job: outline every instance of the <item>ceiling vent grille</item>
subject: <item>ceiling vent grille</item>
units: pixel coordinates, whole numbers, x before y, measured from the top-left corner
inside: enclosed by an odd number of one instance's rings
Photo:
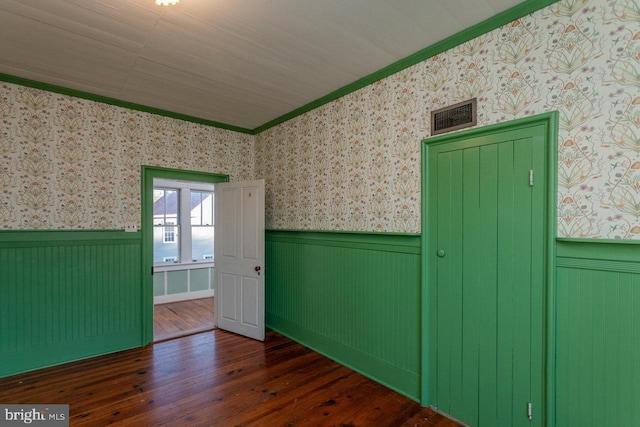
[[[451,131],[473,126],[477,125],[477,98],[473,98],[438,110],[432,111],[431,116],[431,135],[435,135]]]

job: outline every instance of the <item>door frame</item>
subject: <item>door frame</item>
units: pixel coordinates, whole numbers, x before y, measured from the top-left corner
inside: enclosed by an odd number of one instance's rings
[[[429,215],[429,165],[430,147],[451,143],[470,138],[476,138],[529,127],[543,125],[545,129],[545,164],[547,184],[546,192],[545,221],[546,234],[544,247],[545,271],[545,304],[543,316],[545,323],[543,341],[545,347],[543,351],[543,390],[544,396],[543,425],[551,426],[555,417],[554,397],[555,381],[555,333],[555,261],[557,217],[557,167],[558,111],[546,113],[505,122],[437,136],[422,140],[421,167],[422,172],[421,183],[422,212],[421,235],[422,256],[421,301],[421,405],[430,406],[429,386],[431,371],[430,361],[431,337],[435,327],[430,320],[430,310],[431,288],[429,284],[429,274],[431,267],[430,257],[425,255],[437,250],[430,245],[428,232],[430,220]]]
[[[141,199],[142,277],[142,344],[146,345],[153,342],[153,330],[154,326],[153,317],[154,311],[152,270],[153,266],[153,186],[154,178],[212,183],[229,182],[229,175],[195,171],[141,165]]]

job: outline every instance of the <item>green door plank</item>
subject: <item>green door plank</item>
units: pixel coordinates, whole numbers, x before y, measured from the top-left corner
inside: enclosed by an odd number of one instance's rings
[[[458,301],[462,301],[462,272],[457,261],[462,257],[462,212],[460,208],[462,201],[462,154],[460,150],[438,156],[438,174],[442,180],[438,188],[438,207],[437,216],[439,225],[437,250],[445,251],[442,257],[435,253],[430,254],[438,264],[438,282],[446,285],[438,288],[436,301],[437,323],[442,326],[438,333],[440,343],[437,349],[438,363],[441,367],[438,376],[436,395],[443,396],[443,400],[437,402],[438,407],[445,412],[456,412],[464,407],[462,399],[462,379],[461,366],[462,362],[461,331],[462,307]]]
[[[475,230],[465,230],[465,238],[471,238],[481,244],[477,256],[479,260],[479,273],[477,277],[479,290],[479,314],[478,321],[480,338],[479,345],[479,403],[478,426],[484,426],[494,425],[497,417],[497,405],[496,396],[497,384],[496,380],[497,374],[496,370],[497,324],[496,318],[497,304],[497,272],[499,260],[497,256],[498,243],[496,239],[497,234],[498,178],[498,144],[493,144],[480,147],[479,206],[479,228]]]
[[[463,211],[462,207],[463,187],[463,152],[459,150],[451,153],[452,173],[450,177],[450,188],[451,206],[450,219],[451,223],[450,236],[446,258],[449,264],[451,281],[448,285],[451,302],[459,302],[449,304],[450,321],[454,326],[451,331],[450,340],[454,343],[452,347],[453,353],[448,355],[451,362],[450,381],[453,386],[449,397],[451,412],[459,413],[465,406],[462,393],[463,387],[462,364],[462,324],[463,314],[461,301],[464,297],[463,282],[463,272],[457,260],[461,260],[463,255]]]
[[[462,150],[451,152],[451,175],[449,179],[450,191],[449,195],[451,210],[449,214],[451,226],[449,232],[450,239],[447,246],[445,257],[438,259],[448,261],[450,280],[447,287],[450,302],[461,301],[464,296],[462,270],[458,262],[462,257],[462,228],[463,218],[462,191],[463,181]],[[464,406],[462,395],[463,386],[462,367],[462,320],[463,316],[461,304],[453,304],[449,303],[447,308],[451,325],[449,338],[453,344],[451,348],[453,352],[447,355],[450,360],[450,368],[449,375],[452,386],[449,397],[449,405],[452,412],[459,412]]]
[[[512,398],[513,382],[513,363],[514,325],[513,321],[515,292],[513,288],[514,278],[514,256],[519,222],[513,214],[515,207],[515,181],[513,159],[514,159],[513,144],[505,144],[499,145],[498,160],[498,207],[497,216],[498,224],[497,235],[498,247],[497,258],[500,263],[497,280],[497,351],[496,360],[497,370],[496,374],[497,390],[496,394],[498,405],[496,417],[496,425],[505,426],[514,425],[514,415]]]
[[[452,339],[453,331],[456,327],[454,323],[450,308],[451,300],[450,290],[451,276],[451,257],[436,255],[434,260],[437,264],[438,280],[435,312],[437,313],[438,331],[437,363],[439,367],[436,394],[439,398],[436,402],[436,406],[445,412],[449,412],[451,408],[451,397],[453,393],[450,375],[452,369],[449,356],[457,350],[451,347],[455,344]],[[452,172],[451,153],[444,153],[437,156],[438,183],[437,188],[438,205],[436,219],[438,223],[437,236],[437,250],[446,253],[450,251],[451,231],[452,226],[451,215],[452,210],[451,191],[451,178]]]
[[[481,227],[479,215],[479,204],[480,158],[478,148],[469,148],[464,151],[463,166],[463,227],[465,231],[463,245],[463,255],[460,261],[465,280],[464,285],[464,296],[461,302],[464,315],[462,321],[462,358],[462,398],[464,406],[458,417],[463,421],[472,425],[477,425],[479,408],[478,396],[479,380],[479,362],[480,332],[478,323],[480,290],[478,280],[481,269],[480,261],[478,256],[484,249],[483,243],[466,234],[466,230],[476,230]]]

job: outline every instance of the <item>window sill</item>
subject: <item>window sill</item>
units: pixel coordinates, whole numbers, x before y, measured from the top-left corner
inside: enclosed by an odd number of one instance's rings
[[[214,268],[214,263],[210,261],[199,261],[197,262],[180,263],[162,264],[157,264],[153,266],[154,273],[157,272],[171,271],[188,270],[206,268]]]

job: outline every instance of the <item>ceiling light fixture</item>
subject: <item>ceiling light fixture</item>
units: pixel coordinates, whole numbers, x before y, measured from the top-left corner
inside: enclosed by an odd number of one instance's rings
[[[179,0],[155,0],[155,4],[157,5],[166,6],[175,5],[179,3]]]

